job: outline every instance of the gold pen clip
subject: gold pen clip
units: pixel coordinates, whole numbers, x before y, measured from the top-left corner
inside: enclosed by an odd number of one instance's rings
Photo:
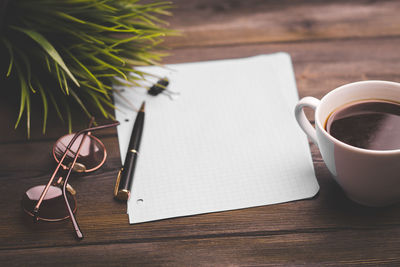
[[[120,182],[121,177],[121,173],[123,169],[124,168],[121,168],[118,173],[115,186],[114,193],[114,197],[116,197],[118,193],[118,190]]]

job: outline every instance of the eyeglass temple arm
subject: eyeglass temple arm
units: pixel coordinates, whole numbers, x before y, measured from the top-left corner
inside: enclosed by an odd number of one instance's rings
[[[79,147],[76,153],[72,163],[65,178],[63,185],[62,192],[67,209],[70,216],[71,221],[75,230],[76,235],[78,239],[83,239],[83,234],[77,222],[73,212],[69,204],[69,203],[66,192],[66,188],[68,181],[70,175],[74,167],[85,139],[89,134],[90,136],[90,132],[85,132],[79,145]]]
[[[49,181],[42,193],[36,205],[33,210],[34,218],[37,219],[40,206],[43,201],[44,198],[57,173],[67,154],[70,149],[75,141],[81,134],[89,132],[107,128],[114,127],[120,124],[118,121],[112,123],[98,126],[92,127],[85,129],[82,130],[76,133],[69,143],[63,155],[58,164]],[[72,167],[69,169],[72,170]],[[63,183],[67,184],[66,182]]]
[[[69,169],[64,181],[63,188],[62,190],[66,206],[70,216],[71,221],[78,239],[83,239],[83,235],[77,222],[73,212],[70,206],[67,198],[66,189],[68,182],[68,180],[79,155],[83,143],[86,136],[90,134],[91,131],[89,129],[92,129],[92,131],[109,127],[115,126],[119,124],[119,122],[114,125],[106,125],[95,127],[90,128],[77,133],[79,137],[80,134],[85,134],[85,136],[83,137],[75,156],[73,161]]]

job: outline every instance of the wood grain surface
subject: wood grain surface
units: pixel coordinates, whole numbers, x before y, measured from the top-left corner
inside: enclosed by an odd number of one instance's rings
[[[319,194],[313,199],[233,211],[200,215],[132,225],[128,224],[125,204],[114,201],[112,194],[117,171],[121,165],[116,130],[111,128],[98,134],[108,150],[108,158],[104,166],[93,174],[74,178],[71,182],[76,189],[79,208],[76,217],[86,237],[80,242],[74,238],[70,221],[35,224],[22,213],[20,201],[26,188],[46,182],[55,164],[50,154],[54,141],[66,132],[66,127],[50,116],[48,133],[42,136],[40,123],[32,131],[32,138],[27,141],[24,127],[13,129],[17,113],[14,102],[5,97],[0,100],[0,214],[0,266],[48,266],[53,265],[118,266],[266,266],[292,265],[319,266],[323,265],[344,266],[362,265],[373,266],[400,266],[400,204],[384,208],[367,208],[351,202],[331,177],[323,162],[316,146],[310,144],[317,178],[321,188]],[[166,39],[165,46],[169,47],[170,56],[165,59],[165,63],[175,63],[244,57],[283,51],[291,55],[300,97],[309,95],[319,98],[336,87],[354,81],[376,79],[400,82],[400,1],[289,1],[255,0],[245,1],[175,0],[174,16],[168,19],[171,27],[181,31],[182,36]],[[87,123],[86,118],[75,122],[74,128],[78,129]],[[41,115],[40,106],[34,106],[37,110],[33,120],[39,122]],[[307,113],[311,121],[313,113]]]

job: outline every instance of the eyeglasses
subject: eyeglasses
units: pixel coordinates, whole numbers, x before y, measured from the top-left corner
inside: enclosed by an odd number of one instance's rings
[[[33,217],[35,222],[40,221],[38,220],[51,222],[64,220],[70,218],[74,228],[77,238],[82,239],[83,235],[75,218],[74,214],[77,209],[76,191],[68,184],[68,180],[72,171],[84,173],[91,172],[101,167],[105,161],[107,154],[104,144],[97,138],[91,134],[94,131],[117,126],[120,122],[115,122],[99,126],[91,127],[94,119],[92,118],[88,128],[80,131],[74,134],[68,134],[58,139],[53,147],[53,156],[58,164],[49,181],[46,185],[39,185],[31,188],[26,191],[23,197],[22,203],[23,209],[26,213]],[[65,172],[59,176],[59,171]]]

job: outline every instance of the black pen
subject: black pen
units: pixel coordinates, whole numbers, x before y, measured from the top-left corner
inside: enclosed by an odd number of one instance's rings
[[[117,200],[126,201],[130,198],[130,190],[136,165],[136,162],[138,155],[144,123],[145,115],[145,102],[143,102],[135,120],[127,152],[124,164],[118,174],[114,192],[114,196]]]

